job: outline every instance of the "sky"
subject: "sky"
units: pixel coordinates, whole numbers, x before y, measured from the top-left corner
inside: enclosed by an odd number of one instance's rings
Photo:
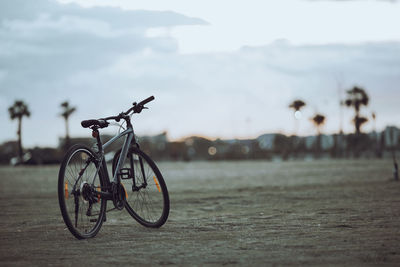
[[[66,100],[78,110],[70,116],[70,136],[89,136],[90,132],[79,125],[81,120],[115,115],[129,108],[132,102],[154,95],[156,100],[148,104],[149,108],[133,118],[137,135],[151,135],[166,131],[170,139],[175,140],[191,135],[200,135],[212,138],[254,138],[264,133],[280,132],[286,134],[312,135],[317,133],[310,119],[317,113],[326,115],[326,123],[322,129],[323,133],[336,133],[341,128],[346,132],[354,131],[351,121],[355,111],[339,106],[340,100],[345,98],[345,91],[356,85],[365,88],[370,97],[370,104],[360,112],[370,119],[373,111],[377,114],[376,124],[371,120],[363,127],[364,131],[381,130],[388,125],[399,126],[400,72],[400,5],[399,1],[367,0],[332,1],[328,0],[233,1],[129,0],[67,0],[57,1],[1,0],[0,5],[0,111],[0,121],[4,130],[0,132],[0,143],[16,139],[17,122],[10,120],[7,110],[17,99],[25,100],[29,107],[32,116],[23,120],[23,144],[28,147],[39,146],[55,146],[65,133],[60,104]],[[302,99],[306,104],[296,129],[293,113],[288,107],[294,99]],[[118,127],[111,127],[105,131],[112,134],[118,132]]]

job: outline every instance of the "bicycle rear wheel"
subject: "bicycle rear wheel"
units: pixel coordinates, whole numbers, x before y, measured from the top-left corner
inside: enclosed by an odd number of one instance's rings
[[[124,165],[120,173],[121,180],[126,192],[126,197],[125,208],[131,216],[141,224],[147,227],[157,228],[162,226],[168,218],[170,205],[168,191],[165,182],[161,173],[151,158],[137,148],[132,147],[129,151]],[[115,172],[121,151],[118,151],[115,155],[113,161],[113,175]]]
[[[58,193],[60,209],[65,223],[72,234],[79,239],[83,239],[93,237],[97,234],[101,227],[106,209],[106,201],[98,195],[94,193],[104,187],[101,172],[97,173],[97,163],[93,152],[87,147],[83,145],[75,145],[69,149],[62,162],[59,173],[58,188]]]

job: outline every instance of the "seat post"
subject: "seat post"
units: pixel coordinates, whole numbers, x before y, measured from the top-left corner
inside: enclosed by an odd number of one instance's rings
[[[92,130],[92,135],[95,139],[96,138],[98,150],[98,152],[103,152],[103,149],[101,140],[99,132],[97,127],[93,127]]]

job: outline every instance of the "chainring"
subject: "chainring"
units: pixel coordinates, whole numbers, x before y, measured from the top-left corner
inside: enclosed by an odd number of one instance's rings
[[[126,192],[122,184],[121,183],[117,184],[116,183],[112,183],[112,197],[113,203],[116,209],[121,210],[124,208],[126,200]]]

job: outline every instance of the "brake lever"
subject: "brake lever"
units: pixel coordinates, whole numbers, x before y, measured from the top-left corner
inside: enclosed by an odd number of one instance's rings
[[[143,110],[144,106],[137,104],[134,106],[134,113],[138,113],[138,114]]]

